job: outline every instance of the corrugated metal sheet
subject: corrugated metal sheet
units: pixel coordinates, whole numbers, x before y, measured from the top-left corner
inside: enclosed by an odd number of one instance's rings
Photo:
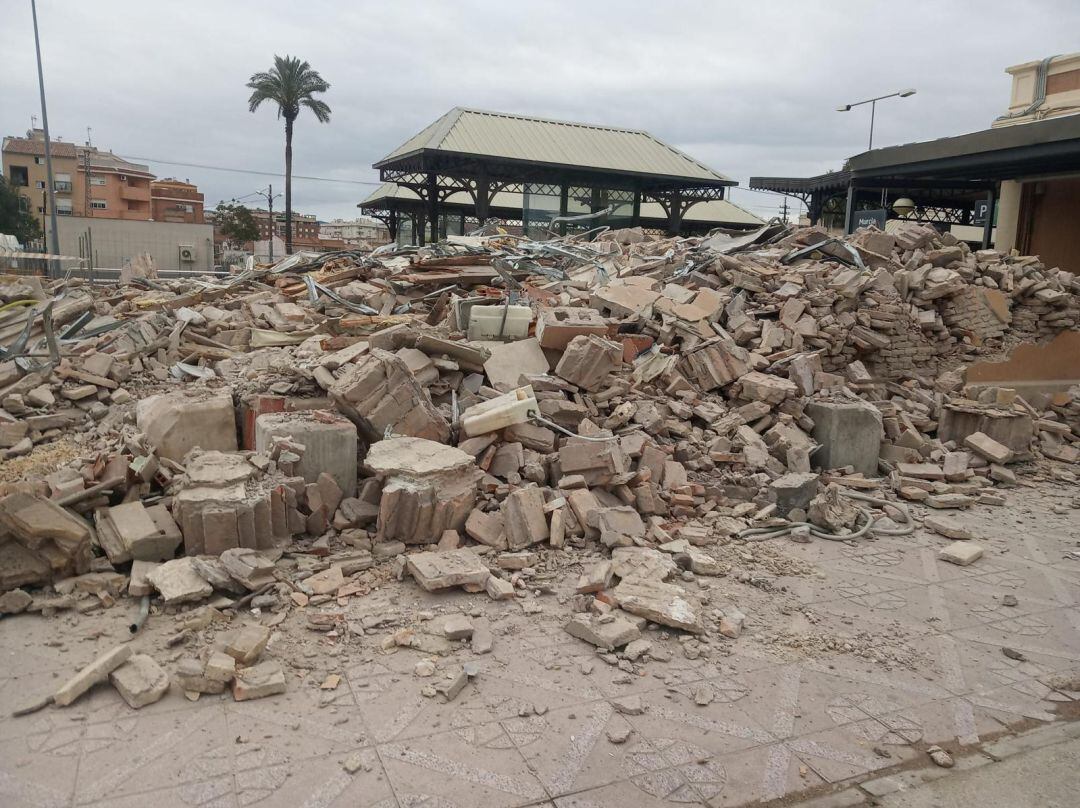
[[[757,225],[765,223],[761,218],[727,200],[715,200],[694,204],[683,218],[691,222],[702,222],[718,224],[736,224]],[[416,193],[410,189],[393,183],[384,183],[359,205],[365,206],[384,199],[399,199],[418,200]],[[495,195],[491,203],[492,208],[520,210],[522,206],[522,194],[512,192],[500,192]],[[666,215],[660,203],[643,201],[641,207],[641,215],[643,219],[667,219]],[[446,204],[473,205],[471,195],[464,192],[458,192],[447,198]]]
[[[376,165],[407,155],[422,149],[480,155],[535,162],[683,178],[688,180],[731,181],[726,177],[646,132],[459,108],[455,108],[400,146]]]

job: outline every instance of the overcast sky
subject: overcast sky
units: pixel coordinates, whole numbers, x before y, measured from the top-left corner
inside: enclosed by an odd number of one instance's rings
[[[38,0],[51,135],[82,143],[90,125],[94,145],[147,162],[158,176],[178,176],[199,184],[209,206],[279,181],[271,177],[165,164],[162,160],[279,173],[283,166],[283,127],[269,107],[248,113],[246,81],[282,53],[304,57],[332,86],[324,98],[334,111],[327,126],[303,112],[295,130],[294,174],[375,183],[371,164],[455,105],[644,129],[745,185],[751,175],[810,175],[840,166],[845,157],[866,149],[869,107],[838,114],[841,104],[913,86],[918,95],[878,104],[874,144],[889,145],[983,129],[1008,106],[1010,84],[1005,67],[1079,48],[1080,2],[1073,0],[890,2],[635,2],[419,2],[307,2]],[[29,0],[0,0],[0,134],[22,134],[40,112]],[[375,185],[294,180],[294,209],[327,218],[356,216],[356,205]],[[731,199],[761,215],[775,214],[780,198],[736,188]]]

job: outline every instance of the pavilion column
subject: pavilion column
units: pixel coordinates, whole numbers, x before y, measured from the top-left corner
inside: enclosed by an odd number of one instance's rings
[[[386,222],[390,239],[393,244],[397,240],[398,224],[400,213],[397,211],[392,211],[389,217],[387,217]]]
[[[482,226],[489,216],[489,210],[491,198],[490,182],[486,176],[482,176],[476,181],[475,202],[475,209],[478,222]]]
[[[996,197],[996,188],[992,186],[988,191],[987,196],[987,211],[983,229],[982,246],[983,249],[989,249],[991,243],[994,224],[994,212]]]
[[[428,209],[427,213],[431,229],[431,242],[436,243],[439,239],[439,226],[438,191],[437,176],[434,172],[427,175],[427,203]]]
[[[855,211],[856,207],[857,189],[854,182],[849,182],[847,190],[847,197],[845,211],[845,217],[844,232],[846,235],[850,234],[854,231]]]
[[[632,215],[630,225],[632,227],[636,227],[640,225],[640,214],[642,193],[640,189],[635,189],[633,201]]]
[[[681,190],[675,189],[670,198],[669,207],[668,236],[674,236],[678,235],[681,228],[682,212],[682,199]]]

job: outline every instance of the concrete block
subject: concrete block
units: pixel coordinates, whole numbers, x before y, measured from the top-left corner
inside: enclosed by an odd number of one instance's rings
[[[552,307],[541,310],[537,319],[536,336],[541,347],[563,352],[574,337],[584,335],[606,336],[608,330],[607,323],[601,314],[593,308],[571,307]]]
[[[255,699],[284,693],[286,689],[286,683],[283,671],[279,663],[272,661],[266,661],[255,666],[242,669],[238,672],[233,682],[232,690],[234,699],[240,701]]]
[[[270,637],[270,629],[261,625],[251,624],[234,631],[226,643],[224,651],[241,665],[253,665],[265,649]]]
[[[811,501],[817,495],[819,475],[815,473],[789,473],[771,482],[770,489],[777,506],[777,515],[784,518],[793,509],[807,510]]]
[[[186,454],[195,447],[226,452],[238,450],[236,420],[231,394],[181,392],[153,396],[140,400],[136,407],[137,426],[155,448],[157,455],[180,463]]]
[[[545,374],[551,369],[539,343],[534,337],[498,345],[492,348],[490,357],[484,362],[484,370],[491,384],[495,389],[505,393],[518,388],[523,375]]]
[[[572,338],[555,369],[556,375],[587,391],[597,391],[608,385],[610,373],[620,367],[622,360],[622,345],[594,335],[583,335]]]
[[[125,663],[109,674],[109,680],[129,706],[135,709],[154,703],[161,699],[169,689],[170,682],[168,674],[153,658],[145,654],[135,654]]]
[[[490,576],[490,572],[479,557],[469,549],[461,549],[445,552],[423,552],[410,555],[407,560],[407,568],[421,587],[428,591],[434,591],[446,588],[469,585],[483,586]]]
[[[320,410],[302,412],[266,413],[257,418],[255,428],[255,448],[257,452],[269,454],[273,436],[286,436],[305,447],[301,461],[294,466],[294,472],[308,483],[316,483],[321,473],[328,473],[337,484],[344,497],[355,497],[357,488],[357,457],[358,435],[356,426],[345,417]]]
[[[815,467],[825,469],[853,466],[856,471],[868,477],[878,477],[878,460],[883,429],[882,415],[876,407],[862,402],[844,402],[814,401],[805,406],[805,412],[814,422],[812,436],[820,447],[813,455],[812,459]]]
[[[981,546],[967,541],[956,541],[939,550],[938,559],[961,566],[968,566],[983,556],[984,551]]]

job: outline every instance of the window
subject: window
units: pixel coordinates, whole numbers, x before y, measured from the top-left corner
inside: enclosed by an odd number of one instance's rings
[[[106,186],[106,178],[102,176],[96,175],[91,175],[90,182],[91,186]]]
[[[44,181],[39,180],[35,182],[35,184],[36,188],[40,190],[44,190],[46,186]]]
[[[44,157],[34,157],[35,163],[37,165],[42,165],[46,162]]]
[[[91,199],[91,208],[99,210],[107,210],[107,204],[106,200],[98,199]]]
[[[11,166],[10,171],[10,178],[12,186],[22,187],[26,187],[29,185],[28,174],[28,169],[23,166]]]
[[[19,199],[19,207],[21,211],[25,212],[29,212],[30,208],[30,202],[29,198],[24,196],[20,195],[18,199]]]
[[[62,193],[70,193],[72,189],[72,184],[70,181],[54,180],[54,191]]]

